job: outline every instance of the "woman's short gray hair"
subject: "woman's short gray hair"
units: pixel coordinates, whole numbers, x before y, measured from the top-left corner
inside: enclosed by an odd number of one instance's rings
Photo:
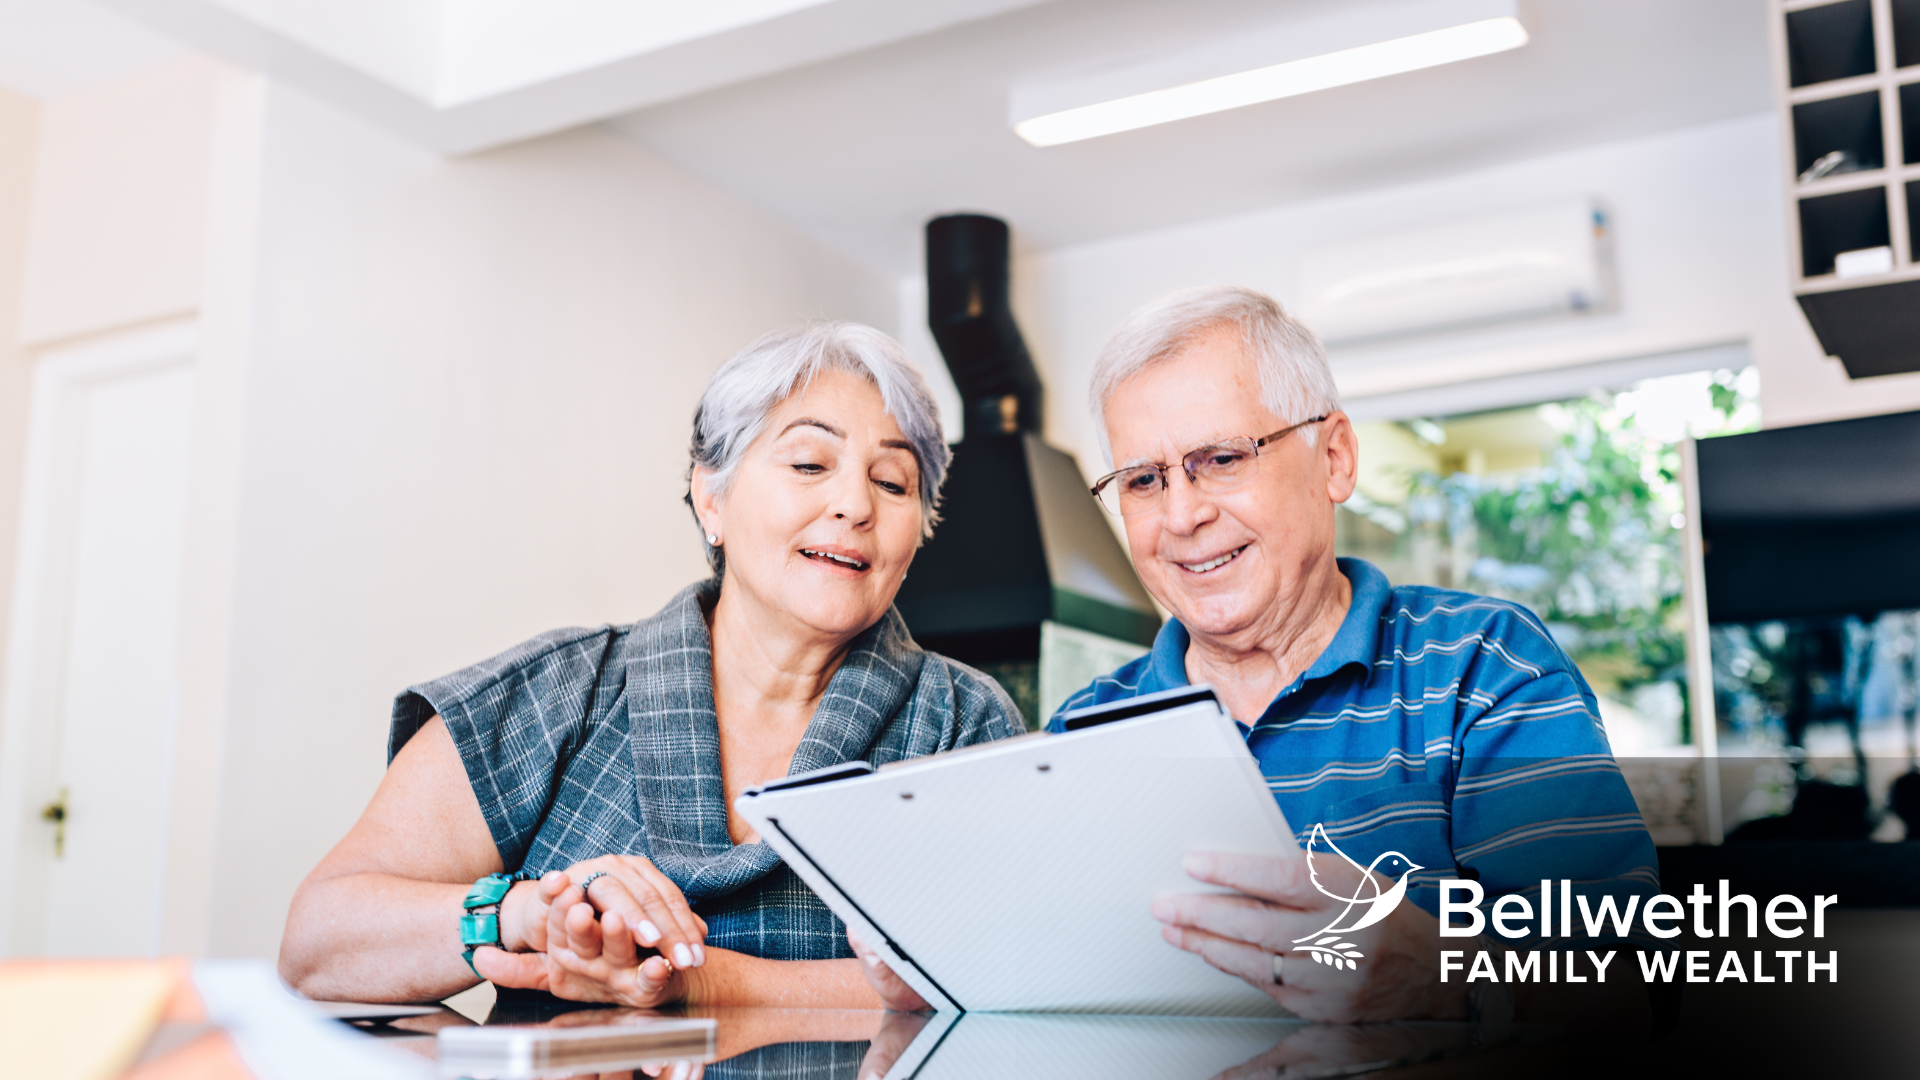
[[[1133,312],[1103,346],[1095,360],[1090,397],[1101,444],[1111,464],[1112,455],[1106,432],[1105,409],[1119,386],[1133,375],[1176,354],[1206,331],[1221,327],[1236,327],[1246,352],[1257,369],[1263,406],[1288,425],[1339,410],[1338,393],[1323,346],[1309,329],[1287,315],[1275,300],[1263,293],[1243,287],[1205,286],[1172,292]],[[1315,441],[1314,428],[1303,428],[1299,436],[1310,445]]]
[[[878,389],[886,412],[897,422],[917,461],[924,535],[930,536],[937,519],[938,494],[952,455],[943,437],[938,405],[922,376],[895,339],[869,326],[848,322],[810,324],[766,333],[723,364],[710,380],[695,412],[690,450],[689,481],[695,466],[708,470],[708,488],[716,495],[724,494],[747,449],[763,431],[772,411],[823,371],[845,371],[864,377]],[[706,544],[706,556],[716,575],[724,571],[722,550]],[[691,487],[686,500],[692,506]]]

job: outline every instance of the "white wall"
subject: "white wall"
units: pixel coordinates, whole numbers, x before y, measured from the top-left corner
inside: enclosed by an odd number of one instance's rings
[[[42,344],[189,312],[198,306],[204,262],[217,66],[190,58],[46,101],[34,162],[35,180],[20,333],[24,341]]]
[[[1768,114],[1494,168],[1438,181],[1271,209],[1260,213],[1021,257],[1014,271],[1016,309],[1048,383],[1049,437],[1075,453],[1088,473],[1104,471],[1085,400],[1092,360],[1102,341],[1133,308],[1173,288],[1208,283],[1242,284],[1266,290],[1286,304],[1295,300],[1294,261],[1304,248],[1574,196],[1595,197],[1612,214],[1621,299],[1617,310],[1574,319],[1449,334],[1395,346],[1337,351],[1332,359],[1344,394],[1352,397],[1744,340],[1761,372],[1764,423],[1775,426],[1920,407],[1920,374],[1849,382],[1839,364],[1823,356],[1788,290],[1777,120]]]
[[[232,617],[232,647],[209,948],[217,955],[272,955],[296,883],[357,816],[382,774],[389,703],[402,687],[475,662],[549,628],[642,618],[705,571],[693,526],[681,501],[692,409],[708,374],[758,333],[809,316],[892,323],[898,302],[894,284],[667,165],[629,141],[587,129],[452,162],[414,151],[289,90],[268,93]]]
[[[25,450],[25,418],[28,410],[30,375],[27,353],[19,344],[19,303],[25,266],[32,182],[40,110],[34,101],[0,90],[0,612],[10,610]],[[0,656],[5,655],[7,627],[0,617]]]

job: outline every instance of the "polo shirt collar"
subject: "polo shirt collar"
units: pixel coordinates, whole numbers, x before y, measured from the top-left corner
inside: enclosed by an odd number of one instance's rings
[[[1328,676],[1350,664],[1358,664],[1370,671],[1377,652],[1380,620],[1390,600],[1391,586],[1385,575],[1371,564],[1359,559],[1339,558],[1336,564],[1349,580],[1352,590],[1349,608],[1334,638],[1304,674],[1303,679],[1309,680]]]
[[[1384,574],[1365,560],[1339,557],[1337,567],[1348,579],[1353,592],[1348,610],[1332,641],[1295,684],[1328,676],[1353,663],[1370,670],[1377,651],[1379,622],[1391,598],[1391,585]],[[1158,632],[1150,653],[1148,681],[1156,691],[1189,685],[1184,660],[1191,641],[1190,634],[1177,618],[1169,618]]]

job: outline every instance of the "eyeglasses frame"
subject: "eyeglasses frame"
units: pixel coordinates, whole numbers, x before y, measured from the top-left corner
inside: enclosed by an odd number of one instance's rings
[[[1165,491],[1170,487],[1167,475],[1169,470],[1176,466],[1163,463],[1145,463],[1116,470],[1100,478],[1089,489],[1096,502],[1106,511],[1120,515],[1119,511],[1109,510],[1100,493],[1122,475],[1143,468],[1152,468],[1159,473]],[[1257,459],[1259,451],[1298,429],[1330,419],[1332,414],[1324,414],[1300,422],[1253,440],[1254,454]],[[1197,483],[1192,469],[1187,466],[1187,462],[1196,455],[1230,440],[1223,440],[1197,448],[1180,457],[1178,466],[1186,475],[1189,483]]]

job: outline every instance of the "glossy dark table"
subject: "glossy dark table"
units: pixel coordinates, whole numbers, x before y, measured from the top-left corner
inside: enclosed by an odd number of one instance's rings
[[[611,1072],[583,1071],[576,1076],[646,1076],[802,1078],[809,1080],[929,1080],[1011,1076],[1068,1078],[1194,1080],[1357,1075],[1386,1071],[1409,1076],[1538,1076],[1565,1060],[1548,1031],[1516,1028],[1490,1034],[1473,1025],[1427,1023],[1338,1026],[1262,1019],[980,1014],[910,1014],[836,1010],[720,1009],[657,1013],[527,999],[497,1002],[484,1023],[561,1025],[643,1023],[653,1016],[707,1016],[717,1022],[715,1053],[707,1060]],[[389,1045],[432,1057],[438,1029],[475,1021],[451,1011],[366,1028]]]

